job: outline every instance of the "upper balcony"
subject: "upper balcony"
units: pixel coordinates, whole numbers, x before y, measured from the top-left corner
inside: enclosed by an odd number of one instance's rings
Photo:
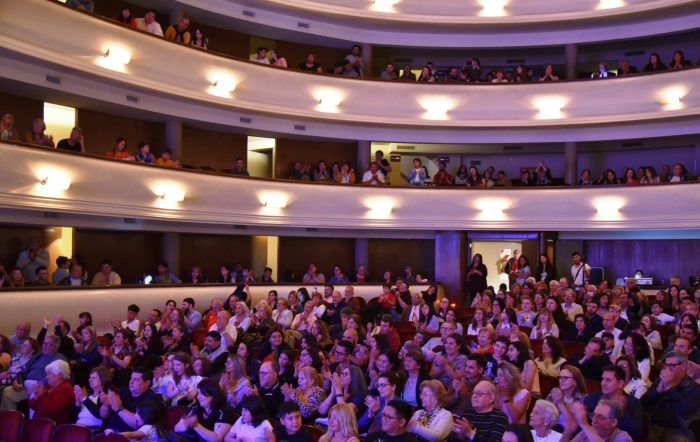
[[[210,22],[223,22],[223,17],[238,28],[257,35],[264,26],[279,36],[281,32],[300,33],[337,39],[389,46],[460,47],[504,47],[549,46],[553,44],[589,43],[664,34],[697,28],[700,17],[700,6],[694,0],[567,0],[556,2],[541,0],[445,0],[438,2],[427,2],[423,0],[176,0],[151,0],[136,2],[142,5],[170,9],[175,5],[187,10],[193,17]]]
[[[694,69],[672,73],[619,78],[612,80],[500,85],[409,84],[318,75],[260,65],[182,46],[45,0],[29,0],[8,6],[0,19],[0,76],[28,88],[39,88],[196,121],[282,133],[290,133],[332,138],[425,142],[552,142],[636,138],[697,133],[697,117],[700,112],[700,70]],[[32,25],[38,17],[43,22],[40,28]]]

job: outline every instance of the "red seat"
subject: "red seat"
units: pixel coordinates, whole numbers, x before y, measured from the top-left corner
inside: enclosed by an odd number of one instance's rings
[[[408,332],[412,331],[415,332],[416,330],[414,323],[410,321],[396,321],[395,324],[395,328],[397,332],[397,333]]]
[[[0,412],[0,440],[7,442],[19,442],[21,433],[22,425],[24,420],[24,416],[21,412],[17,411],[4,410]]]
[[[93,437],[92,442],[129,442],[129,439],[124,436],[116,433],[112,433],[108,435],[103,434],[97,435]]]
[[[173,430],[175,426],[187,410],[187,407],[179,406],[172,407],[165,408],[164,419],[164,424],[165,430],[169,431]]]
[[[92,436],[90,429],[84,426],[75,424],[63,424],[56,427],[53,433],[53,442],[91,442]]]
[[[204,340],[206,336],[207,332],[206,330],[202,329],[192,330],[190,337],[191,342],[201,348],[204,344]]]
[[[474,315],[475,308],[471,307],[460,307],[456,309],[455,310],[455,311],[457,318],[461,318]]]
[[[321,437],[324,433],[321,429],[315,426],[308,425],[304,425],[304,429],[305,428],[311,433],[312,439],[314,442],[318,442]]]
[[[544,375],[540,373],[539,376],[540,388],[541,396],[546,399],[549,394],[554,387],[559,387],[559,383],[557,378],[550,376]]]
[[[593,393],[601,390],[601,382],[584,378],[585,383],[587,390],[587,394]]]
[[[22,442],[51,442],[55,423],[53,420],[46,418],[34,418],[36,419],[25,420],[22,432]]]

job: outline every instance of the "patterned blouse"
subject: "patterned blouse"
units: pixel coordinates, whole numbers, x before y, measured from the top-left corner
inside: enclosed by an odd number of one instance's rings
[[[308,418],[313,416],[318,413],[319,405],[325,400],[326,396],[324,390],[318,386],[314,386],[307,397],[299,386],[295,391],[292,400],[298,404],[303,418]]]

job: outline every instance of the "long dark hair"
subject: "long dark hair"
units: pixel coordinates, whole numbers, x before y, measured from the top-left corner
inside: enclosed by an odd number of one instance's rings
[[[241,409],[245,408],[250,412],[252,419],[252,426],[256,427],[268,418],[268,412],[264,402],[262,398],[258,395],[249,395],[242,399],[239,405]]]

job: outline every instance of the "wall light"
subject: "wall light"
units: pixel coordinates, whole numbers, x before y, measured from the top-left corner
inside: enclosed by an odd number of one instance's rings
[[[626,4],[624,0],[600,0],[597,6],[596,5],[596,9],[600,10],[617,8],[625,6]]]
[[[565,114],[562,110],[570,100],[566,97],[562,96],[541,96],[533,99],[532,104],[538,110],[537,119],[559,119],[565,117]]]
[[[177,189],[169,189],[159,195],[160,199],[171,203],[180,202],[184,201],[185,197],[184,191]]]
[[[176,209],[182,201],[184,201],[186,194],[186,188],[180,183],[172,181],[157,181],[149,185],[149,186],[156,198],[154,205],[161,208],[170,209]]]
[[[371,9],[378,12],[383,12],[392,13],[396,12],[394,6],[401,0],[371,0],[370,10]]]
[[[336,89],[326,88],[322,88],[314,91],[312,94],[318,104],[316,106],[316,110],[327,113],[336,113],[340,112],[339,107],[343,100],[345,95],[342,91]]]
[[[675,85],[662,90],[657,94],[657,102],[662,105],[663,110],[677,110],[681,109],[685,106],[682,101],[687,93],[686,87],[681,85]]]
[[[288,197],[286,194],[275,192],[267,192],[258,195],[261,203],[265,208],[272,209],[283,209],[287,207],[288,203]]]
[[[448,97],[430,96],[425,96],[418,99],[420,105],[425,111],[422,116],[422,118],[432,120],[444,120],[449,119],[448,112],[456,107],[456,103],[454,99]]]
[[[45,175],[39,182],[41,186],[50,191],[65,191],[69,189],[71,184],[70,178],[65,174],[59,172],[56,172]]]
[[[383,198],[370,198],[365,201],[365,205],[368,209],[367,217],[375,219],[383,219],[390,218],[393,211],[394,205],[394,201],[389,198]]]
[[[111,44],[104,48],[103,56],[98,57],[97,64],[108,69],[120,72],[125,72],[125,66],[130,63],[131,57],[131,53],[128,48],[117,44]]]
[[[624,218],[620,210],[626,205],[626,200],[621,197],[609,196],[611,197],[603,197],[595,198],[591,201],[596,211],[596,214],[595,218],[599,220],[605,220],[609,221],[620,220]]]
[[[223,72],[211,72],[208,77],[210,84],[208,91],[211,95],[226,98],[231,98],[231,94],[236,90],[237,84],[236,78],[231,74]]]
[[[504,212],[511,206],[511,201],[504,198],[482,198],[474,201],[474,207],[481,211],[477,214],[476,218],[480,220],[491,221],[500,221],[510,219]]]
[[[481,5],[482,9],[479,14],[479,16],[490,17],[494,17],[505,16],[509,14],[505,11],[505,7],[509,0],[476,0]]]

